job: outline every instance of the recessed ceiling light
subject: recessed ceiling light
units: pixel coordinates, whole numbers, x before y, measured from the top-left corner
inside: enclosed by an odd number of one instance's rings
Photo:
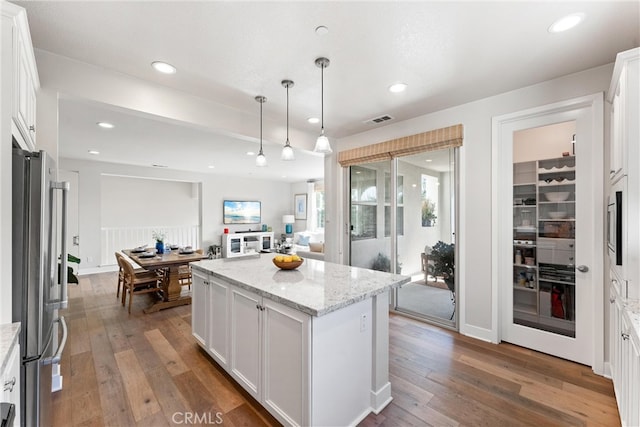
[[[324,36],[324,35],[328,34],[329,31],[327,27],[325,26],[317,26],[315,30],[316,34],[320,36]]]
[[[413,183],[415,184],[412,184],[412,187],[415,188],[417,187],[417,184]]]
[[[255,152],[251,151],[248,151],[246,154],[246,155],[251,156],[255,155]]]
[[[424,161],[428,162],[432,162],[434,160],[430,159],[427,159]]]
[[[282,175],[281,178],[287,178],[287,175]]]
[[[215,166],[213,165],[209,165],[208,168],[211,169],[215,168]]]
[[[95,150],[88,150],[88,153],[92,155],[99,155],[100,153],[99,151]]]
[[[153,61],[151,65],[155,70],[164,74],[175,74],[177,70],[174,66],[165,62],[159,61]]]
[[[308,123],[312,124],[316,124],[320,122],[320,119],[316,117],[311,117],[307,119]]]
[[[583,21],[585,17],[585,13],[575,13],[566,16],[557,20],[548,28],[548,32],[552,33],[556,33],[563,32],[575,27]]]
[[[397,93],[405,91],[407,87],[407,84],[399,82],[389,86],[388,90],[393,93]]]
[[[102,128],[109,129],[115,128],[114,127],[114,125],[110,123],[106,122],[97,122],[97,125]]]

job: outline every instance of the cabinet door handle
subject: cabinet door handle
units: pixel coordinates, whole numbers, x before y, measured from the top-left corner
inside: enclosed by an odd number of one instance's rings
[[[609,300],[612,305],[615,301],[615,298],[610,298]]]
[[[15,376],[10,380],[5,382],[4,385],[4,391],[7,391],[12,392],[14,387],[16,383],[16,378]]]
[[[621,333],[621,336],[623,340],[628,340],[629,338],[629,334],[627,333]]]
[[[31,132],[35,132],[35,127],[36,126],[32,125],[30,127],[29,125],[29,129]]]

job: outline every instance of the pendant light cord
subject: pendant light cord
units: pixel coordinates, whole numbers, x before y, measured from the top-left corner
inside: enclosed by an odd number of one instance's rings
[[[258,154],[263,154],[263,145],[262,141],[263,137],[263,101],[260,101],[260,153]]]
[[[286,120],[287,136],[286,141],[286,145],[289,146],[290,145],[289,138],[289,84],[286,85],[287,101],[287,105]]]
[[[324,106],[323,108],[324,102],[324,91],[323,87],[324,75],[324,69],[325,67],[324,63],[321,67],[321,133],[324,134]]]

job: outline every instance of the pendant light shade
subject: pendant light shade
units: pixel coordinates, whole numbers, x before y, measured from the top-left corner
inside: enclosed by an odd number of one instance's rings
[[[294,152],[290,144],[289,137],[289,88],[294,86],[294,82],[290,80],[284,80],[280,83],[286,88],[287,95],[286,110],[286,124],[287,134],[286,141],[281,154],[281,160],[286,161],[290,161],[295,160]]]
[[[317,139],[315,147],[314,152],[325,154],[331,153],[332,151],[328,138],[324,134],[324,110],[323,106],[324,102],[324,69],[328,67],[330,63],[329,59],[322,57],[315,59],[315,63],[317,67],[321,68],[321,130],[320,135]]]
[[[263,109],[262,104],[266,101],[266,97],[262,96],[255,96],[255,100],[260,103],[260,149],[258,154],[256,158],[256,166],[261,167],[266,166],[267,162],[266,158],[263,152],[262,130],[263,128],[262,122],[263,120],[263,115],[262,111]]]

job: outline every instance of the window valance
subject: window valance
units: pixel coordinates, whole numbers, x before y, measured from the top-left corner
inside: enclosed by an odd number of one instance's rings
[[[445,148],[453,148],[462,146],[463,140],[464,128],[462,124],[451,126],[409,136],[394,139],[387,141],[343,151],[338,153],[338,161],[342,167],[346,167],[357,164],[370,163],[398,157],[412,155],[420,152],[437,150]]]

